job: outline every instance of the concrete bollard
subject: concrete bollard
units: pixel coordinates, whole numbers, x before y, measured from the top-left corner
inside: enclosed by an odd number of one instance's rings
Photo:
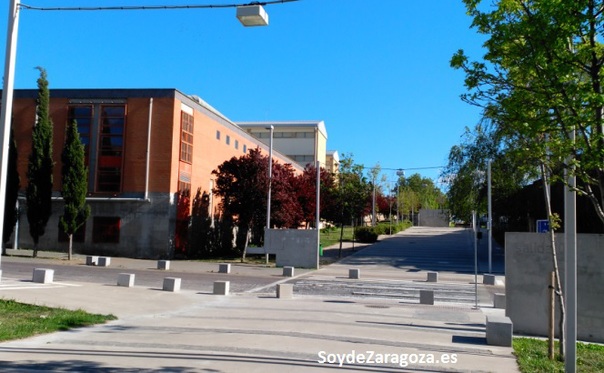
[[[360,279],[360,269],[359,269],[353,268],[355,269],[349,269],[349,279]]]
[[[54,269],[35,268],[33,272],[32,281],[32,282],[37,283],[47,284],[53,282],[54,273]]]
[[[128,287],[133,287],[134,285],[135,278],[135,274],[123,273],[118,274],[117,286]]]
[[[229,263],[221,263],[223,264],[219,264],[219,273],[224,273],[229,274],[231,270],[231,264]]]
[[[163,283],[163,290],[165,291],[176,292],[180,291],[181,283],[181,278],[169,277],[165,277]]]
[[[218,295],[229,295],[230,282],[228,281],[215,281],[214,284],[213,290],[213,294]]]
[[[507,308],[506,307],[506,297],[505,293],[495,293],[494,296],[494,308],[503,309]]]
[[[101,267],[108,267],[110,266],[111,258],[109,257],[98,257],[98,260],[97,265]]]
[[[508,317],[496,315],[488,315],[486,325],[486,333],[487,345],[492,345],[510,347],[512,346],[513,332],[513,324],[510,318]]]
[[[489,274],[484,274],[483,277],[483,284],[488,285],[495,285],[496,277],[495,275]]]
[[[158,260],[157,265],[157,269],[164,270],[169,270],[170,268],[170,261],[168,260]]]
[[[276,294],[277,298],[284,299],[289,299],[293,298],[293,285],[291,284],[279,284],[277,285]]]
[[[284,268],[283,266],[283,276],[288,277],[293,277],[294,275],[294,267],[289,266],[285,266]]]
[[[96,266],[98,263],[98,256],[87,256],[86,259],[86,265],[92,266]]]
[[[431,290],[420,290],[420,304],[434,305],[434,292]]]
[[[438,282],[438,272],[428,272],[427,275],[427,282]]]

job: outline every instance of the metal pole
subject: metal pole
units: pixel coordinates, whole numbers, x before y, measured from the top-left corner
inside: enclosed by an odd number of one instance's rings
[[[20,0],[11,0],[9,8],[5,62],[4,80],[2,93],[1,122],[2,127],[0,131],[0,198],[0,239],[3,235],[4,214],[5,206],[6,184],[8,164],[8,153],[11,123],[13,103],[14,83],[16,55]],[[0,256],[0,278],[1,276],[1,254]]]
[[[266,227],[265,234],[270,231],[271,217],[271,198],[272,176],[272,169],[273,147],[273,142],[274,126],[272,125],[266,129],[270,129],[269,148],[268,171],[268,185],[267,204],[267,208]],[[265,251],[265,257],[266,265],[269,265],[269,260],[268,241],[266,236],[265,239],[264,245]]]
[[[320,165],[320,161],[316,161],[316,212],[315,212],[317,236],[317,259],[316,268],[319,269],[320,246],[320,184],[320,178],[321,172]]]
[[[565,188],[565,283],[564,288],[566,295],[566,323],[564,327],[566,328],[565,339],[565,372],[570,373],[576,372],[576,352],[577,330],[577,261],[576,216],[576,193],[575,189],[576,183],[573,166],[566,173],[568,185]],[[575,141],[575,131],[572,130],[570,136],[571,141]]]
[[[475,279],[474,283],[475,287],[475,308],[478,309],[478,298],[477,294],[478,282],[477,276],[478,270],[478,260],[477,229],[477,224],[476,211],[472,211],[472,229],[474,249],[474,265],[475,269],[474,274]]]
[[[491,274],[492,272],[492,189],[491,166],[491,161],[489,158],[488,163],[488,194],[488,219],[487,223],[488,239],[488,273]]]

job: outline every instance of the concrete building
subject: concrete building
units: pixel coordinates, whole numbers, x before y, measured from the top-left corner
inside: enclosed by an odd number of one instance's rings
[[[85,225],[73,238],[76,252],[100,255],[115,255],[146,258],[167,258],[173,255],[177,209],[176,200],[179,191],[185,190],[210,192],[213,187],[212,171],[220,164],[234,156],[241,156],[251,149],[259,148],[267,155],[269,146],[238,126],[198,97],[187,95],[175,89],[57,89],[50,92],[50,112],[54,125],[54,194],[53,213],[39,244],[39,249],[63,249],[67,248],[66,237],[60,230],[58,221],[64,207],[60,197],[61,183],[61,166],[60,157],[64,143],[66,123],[77,119],[79,131],[86,150],[86,160],[89,169],[88,200],[92,213]],[[26,174],[31,146],[31,134],[35,119],[37,90],[15,90],[13,123],[19,156],[18,165],[23,191],[27,184]],[[21,208],[19,243],[21,247],[32,247],[25,211]],[[282,164],[291,163],[298,172],[304,169],[275,148],[273,158]],[[218,202],[212,201],[211,209],[215,211]]]
[[[273,137],[273,147],[280,152],[296,162],[302,167],[319,161],[321,166],[333,172],[337,171],[337,165],[334,169],[334,154],[338,163],[337,152],[327,152],[327,141],[328,137],[325,125],[323,121],[259,121],[257,122],[236,122],[240,127],[265,144],[269,144],[270,138],[270,126],[274,126]]]

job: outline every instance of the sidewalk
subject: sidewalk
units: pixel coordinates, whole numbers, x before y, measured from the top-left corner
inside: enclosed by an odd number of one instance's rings
[[[295,295],[294,299],[276,299],[274,289],[274,283],[291,280],[278,277],[273,284],[257,291],[220,296],[198,291],[186,290],[174,293],[137,286],[130,288],[99,284],[67,282],[35,286],[19,279],[20,289],[7,290],[0,287],[0,297],[26,302],[71,308],[81,308],[90,312],[117,315],[119,320],[106,324],[0,344],[0,368],[4,372],[52,371],[103,372],[199,372],[209,371],[234,372],[330,372],[337,370],[349,372],[405,372],[410,371],[487,372],[518,372],[511,348],[486,346],[484,332],[485,314],[500,311],[489,308],[476,310],[466,306],[452,304],[432,306],[406,303],[393,299]],[[367,266],[361,270],[364,277],[383,280],[410,281],[417,274]],[[346,269],[346,262],[301,274],[297,278],[340,278]],[[114,258],[111,265],[149,267],[149,262]],[[446,274],[447,281],[467,282],[467,275]],[[272,276],[275,268],[249,269]],[[350,359],[338,368],[338,356]],[[372,364],[360,362],[373,354]]]

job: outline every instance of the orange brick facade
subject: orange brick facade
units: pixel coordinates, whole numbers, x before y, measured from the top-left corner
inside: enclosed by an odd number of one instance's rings
[[[76,252],[98,255],[113,255],[152,258],[166,258],[173,254],[176,213],[175,196],[183,185],[190,186],[193,193],[199,188],[208,193],[211,189],[212,171],[225,160],[244,155],[246,151],[259,147],[268,155],[268,148],[197,97],[191,97],[173,89],[85,89],[81,90],[51,90],[50,112],[54,125],[54,156],[55,160],[54,181],[55,199],[52,216],[48,224],[46,234],[40,238],[40,249],[64,249],[67,243],[61,242],[58,221],[62,212],[61,189],[61,154],[64,141],[66,124],[76,111],[82,116],[78,124],[90,122],[90,127],[82,127],[81,135],[87,138],[89,170],[89,203],[92,213],[74,246]],[[38,93],[34,90],[16,90],[13,108],[13,126],[19,154],[18,165],[23,193],[27,183],[26,171],[31,147],[31,133],[35,118],[35,100]],[[192,131],[187,138],[192,140],[189,154],[181,155],[181,123],[184,114],[192,116]],[[31,247],[24,207],[22,210],[19,233],[21,247]],[[275,161],[282,163],[294,163],[278,152],[273,152]],[[300,166],[292,164],[297,171],[301,171]]]

